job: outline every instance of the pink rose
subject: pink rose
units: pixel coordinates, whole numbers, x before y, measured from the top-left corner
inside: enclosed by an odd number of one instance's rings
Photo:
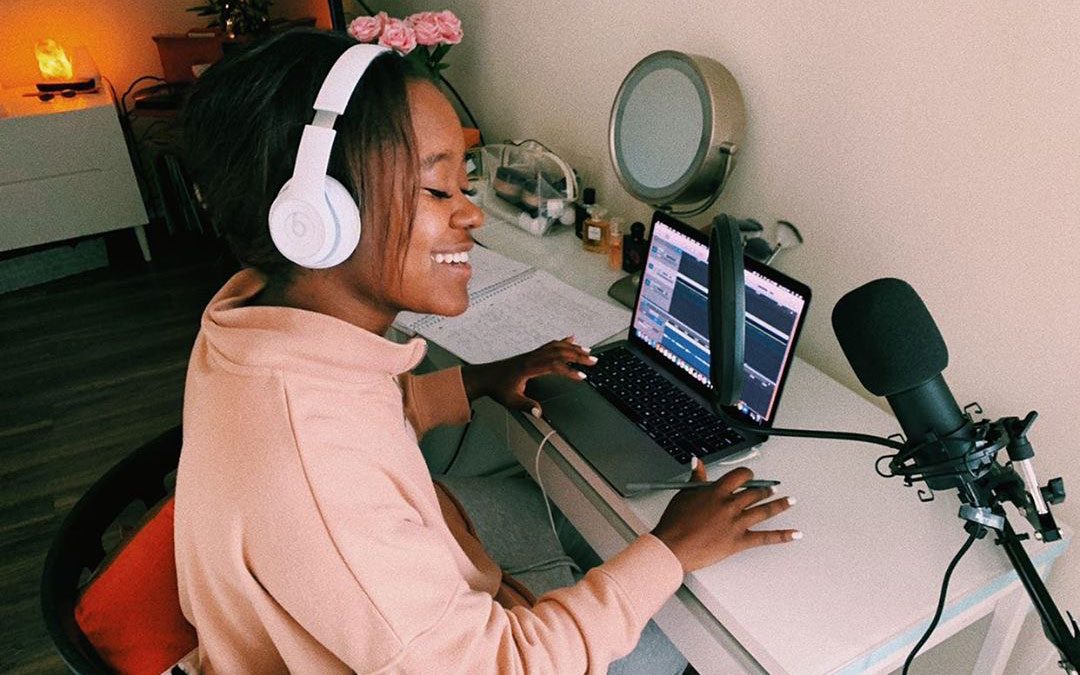
[[[364,16],[358,17],[351,22],[348,27],[347,32],[357,40],[364,43],[374,42],[380,35],[389,21],[389,18],[386,12],[380,12],[375,16]]]
[[[442,42],[453,45],[461,42],[463,35],[460,21],[452,11],[445,10],[434,14],[442,38]]]
[[[394,49],[403,55],[409,54],[417,46],[416,37],[412,27],[402,20],[391,18],[388,21],[379,38],[379,44]]]
[[[424,46],[431,46],[439,44],[442,40],[442,30],[439,22],[434,12],[427,11],[414,14],[408,17],[406,21],[413,29],[416,39],[417,44]]]

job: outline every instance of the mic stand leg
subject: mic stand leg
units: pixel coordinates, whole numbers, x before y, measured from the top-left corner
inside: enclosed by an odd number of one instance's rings
[[[1022,545],[1020,539],[1006,518],[1003,528],[998,533],[997,543],[1001,545],[1020,579],[1042,621],[1044,632],[1049,640],[1058,650],[1062,658],[1059,665],[1068,672],[1075,673],[1080,665],[1080,636],[1074,619],[1070,628],[1054,603],[1042,580]],[[1005,516],[1003,511],[995,509],[1000,515]]]

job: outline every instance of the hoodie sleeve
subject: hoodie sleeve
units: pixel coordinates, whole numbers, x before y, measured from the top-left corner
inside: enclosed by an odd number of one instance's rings
[[[397,377],[402,390],[405,413],[419,438],[428,431],[438,426],[449,424],[464,424],[470,420],[471,410],[462,379],[460,366],[421,375],[406,372]]]

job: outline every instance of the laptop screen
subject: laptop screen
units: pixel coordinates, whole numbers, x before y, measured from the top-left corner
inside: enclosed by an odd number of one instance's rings
[[[658,355],[707,388],[709,384],[708,271],[708,242],[657,218],[654,222],[633,322],[633,335],[648,346]]]
[[[745,291],[745,345],[741,401],[735,406],[746,418],[759,425],[772,421],[785,375],[789,368],[798,334],[809,299],[809,292],[785,283],[779,274],[750,259],[744,258]]]
[[[659,212],[655,215],[631,330],[632,341],[650,351],[682,379],[707,397],[711,391],[708,322],[708,235]],[[810,288],[750,258],[744,258],[746,324],[744,373],[741,399],[732,412],[751,423],[766,427],[772,422],[810,298]]]

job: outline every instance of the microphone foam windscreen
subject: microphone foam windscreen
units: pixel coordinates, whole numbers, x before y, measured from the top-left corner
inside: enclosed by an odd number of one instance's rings
[[[888,396],[920,385],[938,375],[948,364],[947,348],[938,328],[922,300],[910,285],[900,279],[884,278],[872,281],[849,292],[838,301],[832,313],[833,328],[843,352],[863,386],[874,395]]]

